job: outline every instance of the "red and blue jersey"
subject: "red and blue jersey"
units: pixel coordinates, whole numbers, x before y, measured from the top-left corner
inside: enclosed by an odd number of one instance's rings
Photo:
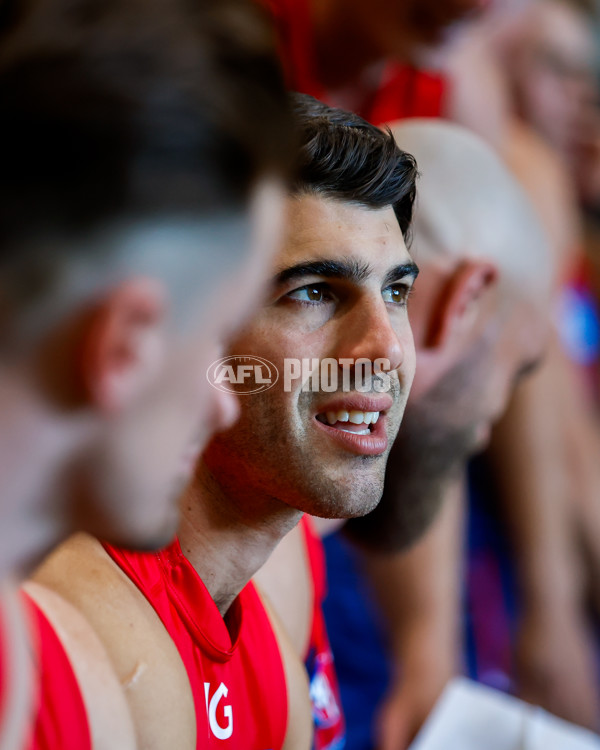
[[[314,750],[340,750],[345,747],[346,730],[337,677],[322,607],[326,592],[326,572],[323,546],[320,538],[312,527],[310,517],[304,516],[300,522],[304,536],[307,554],[310,564],[313,587],[313,607],[311,629],[308,650],[305,660],[310,682],[310,694],[314,724]]]
[[[597,298],[592,286],[593,273],[589,261],[580,250],[574,257],[574,262],[567,277],[561,285],[556,312],[556,318],[561,344],[568,357],[575,365],[581,376],[582,385],[592,400],[599,401],[600,395],[598,387],[599,377],[600,345],[600,317]]]

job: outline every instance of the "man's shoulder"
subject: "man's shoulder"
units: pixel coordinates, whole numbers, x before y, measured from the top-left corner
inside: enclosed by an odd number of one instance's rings
[[[23,587],[31,605],[32,619],[35,623],[36,654],[38,662],[38,705],[35,723],[36,742],[46,738],[46,728],[51,721],[53,741],[60,741],[63,747],[93,747],[97,750],[118,746],[124,749],[135,747],[135,732],[125,696],[107,653],[93,628],[78,610],[56,592],[38,582],[28,581]]]
[[[50,554],[32,576],[32,580],[47,587],[68,601],[85,615],[90,614],[92,622],[106,618],[106,625],[119,627],[124,618],[132,618],[140,608],[144,610],[148,605],[141,593],[133,583],[110,558],[99,541],[86,534],[78,534],[72,537]]]
[[[195,747],[195,729],[194,706],[186,671],[175,645],[150,603],[138,588],[113,561],[98,541],[81,533],[70,539],[53,553],[34,574],[34,582],[52,591],[68,602],[94,631],[102,645],[128,702],[136,728],[137,739],[147,748],[174,747]]]
[[[287,699],[287,723],[284,744],[282,750],[300,750],[311,747],[312,741],[312,717],[307,673],[302,662],[274,608],[265,594],[257,587],[258,594],[264,606],[273,631],[281,659],[286,687]]]

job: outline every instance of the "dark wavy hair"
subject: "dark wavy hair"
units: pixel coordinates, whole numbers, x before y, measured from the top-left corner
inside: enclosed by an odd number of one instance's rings
[[[311,193],[354,203],[371,208],[393,207],[404,237],[408,240],[416,192],[417,166],[414,157],[399,148],[390,130],[379,129],[355,114],[331,107],[308,95],[293,94],[292,99],[300,145],[300,157],[292,192],[299,194]]]

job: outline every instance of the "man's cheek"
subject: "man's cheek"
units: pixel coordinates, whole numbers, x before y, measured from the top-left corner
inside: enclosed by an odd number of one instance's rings
[[[389,432],[394,439],[400,428],[404,412],[405,400],[397,401],[388,413]]]

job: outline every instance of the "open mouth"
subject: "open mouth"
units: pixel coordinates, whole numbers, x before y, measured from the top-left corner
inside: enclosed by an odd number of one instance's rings
[[[353,398],[348,399],[349,403],[331,404],[330,408],[317,413],[314,417],[314,424],[317,429],[332,439],[337,446],[345,451],[356,455],[377,456],[385,453],[388,447],[387,422],[387,410],[393,401],[385,402],[381,400]],[[380,410],[374,410],[378,405]]]
[[[353,411],[339,410],[337,411],[329,411],[317,414],[316,419],[320,422],[341,431],[357,435],[368,435],[373,432],[381,414],[379,411],[367,411],[367,412],[352,410]]]

